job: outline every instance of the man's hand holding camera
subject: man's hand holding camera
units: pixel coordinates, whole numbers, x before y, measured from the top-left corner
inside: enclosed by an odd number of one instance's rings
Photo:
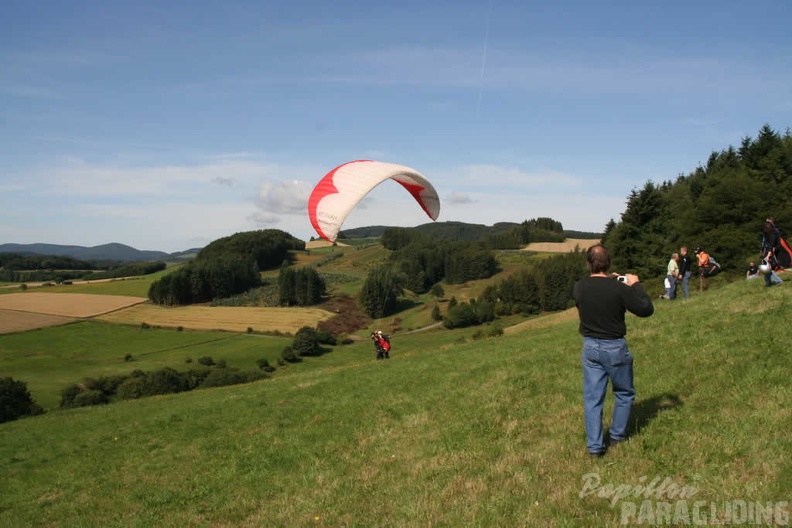
[[[641,282],[638,276],[630,273],[622,275],[614,274],[614,278],[630,287],[635,284]]]

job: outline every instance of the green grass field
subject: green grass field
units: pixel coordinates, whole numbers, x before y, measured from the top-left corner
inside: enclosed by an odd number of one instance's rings
[[[284,347],[291,344],[293,338],[216,332],[177,331],[170,329],[143,328],[88,321],[16,334],[0,335],[0,372],[9,373],[16,379],[25,381],[35,401],[47,409],[59,406],[61,390],[68,385],[81,382],[85,377],[97,377],[128,373],[136,369],[151,371],[167,367],[184,370],[197,366],[195,361],[202,356],[210,356],[216,361],[225,360],[228,366],[244,369],[257,368],[255,361],[260,358],[266,358],[274,365]],[[127,354],[132,354],[133,361],[123,360]],[[194,363],[186,362],[189,357]]]
[[[332,353],[277,371],[271,379],[249,384],[49,413],[0,425],[0,526],[242,526],[482,526],[617,526],[629,500],[600,496],[618,486],[635,486],[658,477],[695,491],[695,500],[711,504],[789,501],[792,496],[792,396],[790,392],[790,292],[787,285],[768,289],[755,281],[730,284],[683,301],[657,303],[656,315],[648,319],[630,318],[628,340],[636,361],[637,398],[628,440],[601,459],[591,460],[586,452],[582,417],[580,341],[576,320],[481,341],[470,340],[472,331],[435,330],[397,336],[390,361],[375,362],[370,342],[338,347]],[[222,346],[241,351],[257,336],[233,336],[212,344],[193,341],[213,334],[89,329],[84,323],[60,328],[100,363],[117,363],[124,350],[168,349],[176,361],[200,347],[219,360]],[[40,332],[0,338],[3,362],[36,347],[62,363],[71,348]],[[587,474],[601,479],[601,492],[581,496]],[[34,356],[21,360],[26,373],[10,372],[19,380],[35,373]],[[667,496],[649,499],[651,507],[670,500]],[[613,400],[609,395],[605,426]]]

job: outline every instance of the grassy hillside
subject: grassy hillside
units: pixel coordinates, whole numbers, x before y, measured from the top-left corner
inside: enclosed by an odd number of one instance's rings
[[[636,485],[656,477],[694,488],[696,501],[784,501],[792,495],[792,397],[789,389],[790,293],[785,286],[768,289],[755,281],[735,283],[685,301],[659,303],[652,319],[629,319],[629,342],[636,359],[637,399],[628,441],[597,461],[587,456],[582,418],[580,344],[575,320],[560,318],[549,326],[533,325],[487,341],[471,341],[467,332],[432,331],[403,335],[394,340],[392,360],[376,362],[369,342],[346,346],[258,383],[58,412],[0,425],[0,526],[616,526],[624,503],[593,494],[580,498],[584,475],[596,473],[604,486]]]
[[[216,361],[225,360],[228,366],[243,369],[256,369],[256,359],[266,358],[274,365],[284,347],[291,345],[292,337],[284,337],[238,334],[223,332],[198,332],[136,327],[87,321],[79,323],[27,332],[0,336],[0,370],[26,382],[34,400],[48,410],[59,406],[61,390],[68,385],[80,382],[87,377],[98,377],[129,373],[136,369],[151,371],[167,367],[185,371],[197,365],[196,361],[203,356],[210,356]],[[133,361],[125,361],[126,354],[131,354]]]

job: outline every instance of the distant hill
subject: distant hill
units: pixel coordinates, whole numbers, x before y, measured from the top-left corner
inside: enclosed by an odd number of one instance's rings
[[[425,234],[439,238],[454,240],[479,240],[491,235],[507,233],[520,226],[520,223],[502,222],[496,223],[491,226],[453,221],[446,222],[433,222],[419,225],[413,228]],[[373,238],[380,237],[389,226],[377,225],[344,230],[339,233],[339,240],[361,238]],[[602,237],[602,233],[584,232],[579,231],[565,230],[564,234],[567,238],[584,239],[594,239],[598,240]]]
[[[40,243],[28,244],[10,244],[0,244],[0,253],[35,254],[42,255],[65,256],[80,260],[91,261],[119,261],[126,262],[184,260],[189,255],[197,254],[200,249],[191,249],[186,251],[170,254],[165,252],[140,250],[120,243],[112,243],[91,247]]]

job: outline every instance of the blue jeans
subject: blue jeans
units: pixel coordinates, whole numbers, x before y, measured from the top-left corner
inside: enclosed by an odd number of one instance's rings
[[[769,274],[765,274],[764,276],[766,285],[769,286],[772,284],[779,284],[783,282],[773,270]]]
[[[633,383],[633,358],[629,350],[625,338],[608,340],[584,337],[582,356],[583,378],[584,414],[587,439],[587,448],[590,453],[604,452],[602,417],[604,400],[607,392],[608,382],[610,379],[615,397],[612,421],[609,433],[612,440],[620,441],[626,438],[629,417],[636,392]]]
[[[683,295],[685,299],[689,298],[690,293],[689,290],[689,283],[692,273],[691,271],[686,271],[683,276],[682,281],[682,285]]]

